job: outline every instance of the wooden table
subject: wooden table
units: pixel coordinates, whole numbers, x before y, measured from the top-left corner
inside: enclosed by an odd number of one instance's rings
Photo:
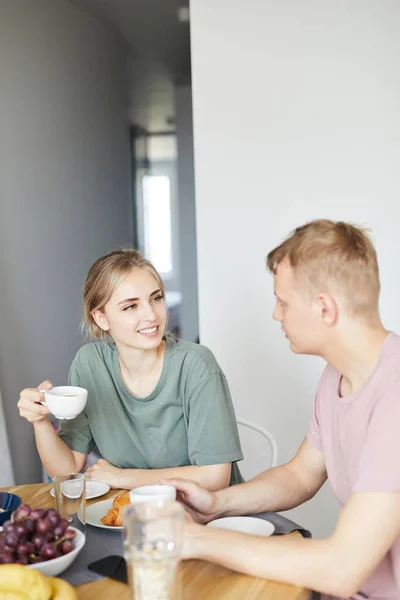
[[[302,588],[239,574],[211,563],[197,560],[183,561],[180,566],[180,575],[182,583],[182,600],[306,600],[308,596],[308,591]],[[98,580],[80,585],[76,587],[79,600],[110,600],[132,600],[132,593],[127,585],[111,579],[103,579]],[[17,494],[22,498],[23,502],[34,508],[41,507],[47,508],[54,507],[55,501],[50,494],[51,484],[30,484],[4,488],[0,490]],[[89,504],[115,496],[120,490],[111,490],[108,494],[87,502]],[[290,535],[301,535],[297,532]]]

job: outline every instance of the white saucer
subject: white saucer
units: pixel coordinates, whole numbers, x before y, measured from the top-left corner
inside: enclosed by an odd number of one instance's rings
[[[210,521],[207,525],[215,528],[236,531],[244,533],[266,537],[272,535],[275,530],[274,524],[266,520],[254,517],[242,516],[238,516],[236,517],[226,517],[217,519]]]
[[[103,495],[109,491],[110,487],[108,484],[100,482],[92,482],[86,481],[86,499],[92,499]],[[55,494],[54,487],[50,491],[50,493],[54,498]]]
[[[101,501],[86,507],[86,524],[105,529],[110,530],[122,530],[124,527],[109,526],[102,524],[101,518],[107,514],[108,510],[112,508],[113,504],[114,498]],[[81,521],[79,513],[78,514],[78,517]]]

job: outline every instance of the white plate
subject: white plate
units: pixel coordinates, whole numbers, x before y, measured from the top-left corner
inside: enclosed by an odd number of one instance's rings
[[[71,527],[76,532],[76,536],[74,539],[74,548],[70,553],[50,560],[39,563],[28,565],[28,568],[34,569],[39,571],[46,576],[54,577],[66,570],[72,563],[85,544],[85,536],[82,532],[75,528]]]
[[[102,524],[101,518],[105,516],[110,508],[112,508],[113,504],[113,498],[107,500],[101,501],[86,507],[86,524],[105,529],[110,530],[122,530],[124,527],[109,526]],[[78,516],[80,518],[79,513]]]
[[[108,484],[100,482],[90,482],[86,481],[86,499],[92,499],[101,496],[105,494],[110,490],[110,486]],[[54,498],[55,494],[54,487],[50,491],[50,493]]]
[[[208,523],[208,526],[221,529],[236,531],[249,534],[261,536],[271,536],[275,530],[274,524],[266,520],[253,517],[239,516],[237,517],[226,517],[213,520]]]

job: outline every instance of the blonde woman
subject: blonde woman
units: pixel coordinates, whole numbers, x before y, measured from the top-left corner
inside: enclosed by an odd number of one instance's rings
[[[88,389],[88,401],[84,411],[73,420],[62,421],[59,433],[55,432],[48,418],[49,410],[40,403],[44,396],[37,390],[52,387],[50,382],[43,382],[35,389],[23,389],[18,404],[20,414],[33,424],[39,455],[49,475],[83,470],[88,452],[96,446],[102,458],[85,472],[89,480],[106,482],[113,487],[129,489],[141,485],[153,484],[166,477],[182,477],[194,480],[210,490],[217,490],[242,480],[236,464],[242,457],[234,411],[226,379],[210,350],[203,346],[167,336],[167,311],[164,285],[155,267],[134,249],[121,249],[110,253],[97,260],[88,272],[84,288],[84,324],[95,341],[84,345],[78,352],[70,368],[69,383]]]

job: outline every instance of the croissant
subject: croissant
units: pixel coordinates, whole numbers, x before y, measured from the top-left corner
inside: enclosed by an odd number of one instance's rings
[[[130,503],[129,492],[125,491],[115,497],[114,499],[112,508],[110,508],[105,516],[101,518],[102,523],[107,526],[115,526],[119,527],[122,526],[122,515],[121,511],[123,507]]]
[[[130,503],[130,500],[129,491],[126,491],[122,492],[114,498],[113,507],[114,507],[120,510],[125,506]]]
[[[119,513],[118,509],[114,508],[110,508],[112,509],[109,509],[106,515],[101,518],[102,523],[107,526],[116,526],[116,522],[118,518],[119,514]]]

